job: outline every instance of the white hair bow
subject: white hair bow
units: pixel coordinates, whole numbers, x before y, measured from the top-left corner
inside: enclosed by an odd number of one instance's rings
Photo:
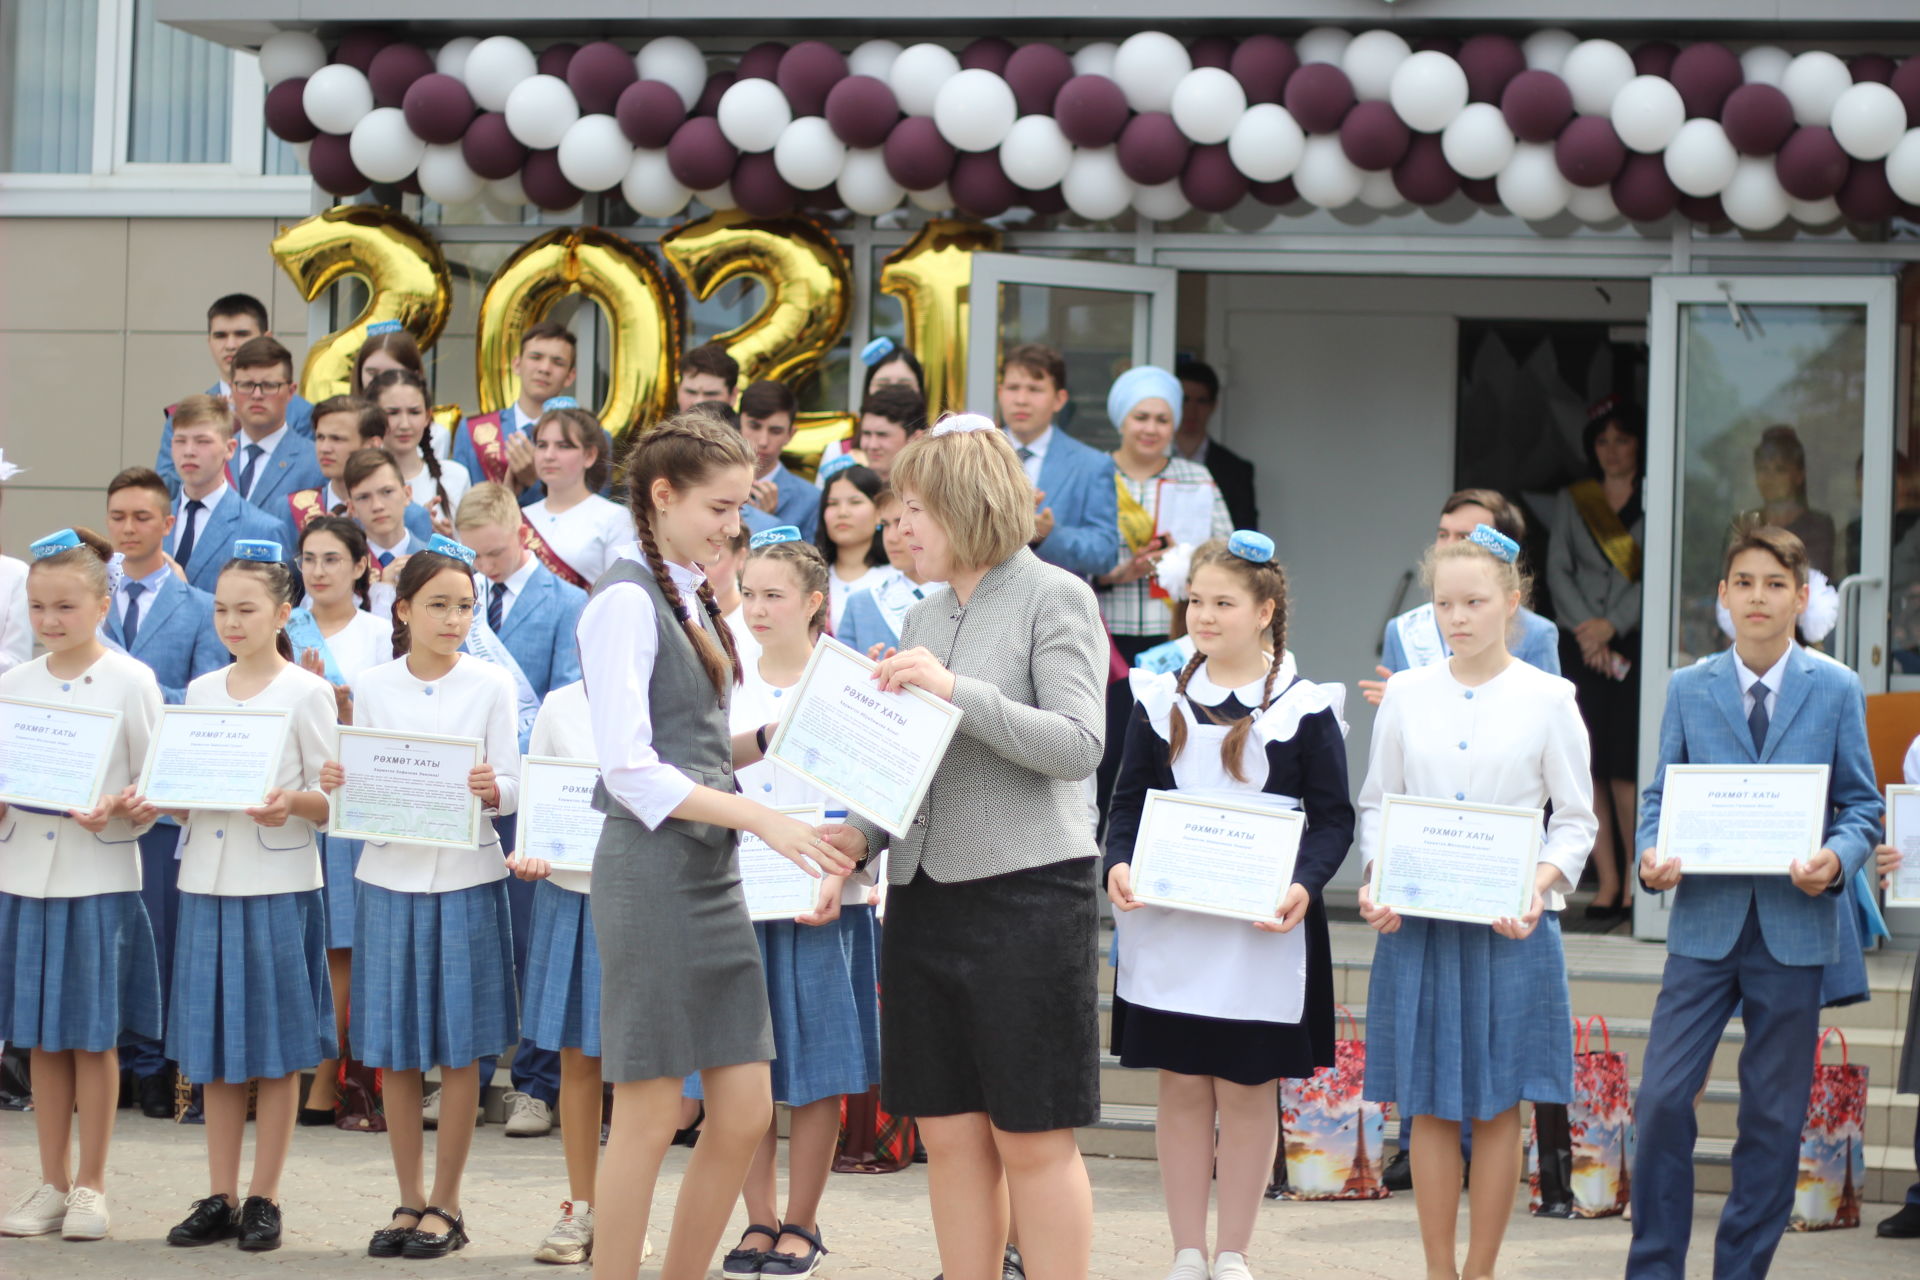
[[[936,437],[951,433],[960,433],[998,430],[995,424],[989,417],[974,413],[948,414],[931,428],[930,434]]]

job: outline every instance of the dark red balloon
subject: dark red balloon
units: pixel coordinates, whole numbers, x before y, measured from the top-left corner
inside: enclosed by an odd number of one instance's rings
[[[450,144],[461,140],[474,117],[475,105],[464,83],[453,76],[432,73],[418,78],[407,91],[402,102],[402,109],[409,127],[415,135],[432,144]]]
[[[1461,192],[1475,202],[1484,206],[1498,206],[1500,202],[1496,178],[1479,179],[1467,179],[1463,178],[1460,187]]]
[[[1012,43],[998,36],[985,36],[971,42],[959,53],[959,64],[962,69],[983,69],[1002,76],[1016,48]]]
[[[884,143],[883,158],[890,175],[896,182],[910,190],[928,190],[946,182],[955,168],[956,150],[941,136],[931,117],[907,117],[896,124]]]
[[[876,77],[864,76],[849,76],[833,86],[826,98],[824,116],[838,138],[849,146],[867,148],[883,145],[900,115],[897,100],[888,84]]]
[[[347,31],[334,47],[330,59],[332,63],[352,66],[364,72],[368,72],[377,53],[395,41],[395,35],[382,28],[361,27]]]
[[[1627,151],[1606,116],[1581,116],[1568,123],[1555,142],[1555,161],[1563,176],[1576,186],[1591,187],[1609,183],[1617,176],[1625,162]]]
[[[1104,76],[1092,75],[1075,75],[1064,83],[1055,99],[1053,113],[1062,132],[1070,142],[1079,147],[1096,148],[1114,143],[1127,123],[1129,110],[1124,93],[1116,82]]]
[[[1155,185],[1169,181],[1178,176],[1186,163],[1192,144],[1179,129],[1169,113],[1149,112],[1135,116],[1122,130],[1116,150],[1119,166],[1129,179],[1141,185]]]
[[[1831,129],[1820,126],[1808,126],[1797,129],[1781,148],[1775,159],[1776,176],[1789,195],[1800,200],[1815,201],[1834,196],[1844,184],[1848,173],[1850,158],[1834,137]]]
[[[1870,161],[1854,160],[1847,178],[1835,198],[1843,213],[1850,219],[1857,222],[1875,223],[1891,219],[1898,211],[1901,202],[1886,179],[1884,160]]]
[[[582,192],[567,180],[561,172],[557,158],[557,149],[531,151],[521,173],[522,185],[531,203],[548,210],[560,210],[570,208],[581,200]]]
[[[690,115],[716,116],[719,102],[726,92],[738,79],[737,74],[730,69],[711,73]]]
[[[1226,144],[1210,144],[1195,147],[1180,177],[1181,191],[1191,205],[1204,212],[1221,213],[1233,208],[1248,194],[1249,181],[1232,163]]]
[[[1744,75],[1739,59],[1723,45],[1711,41],[1688,45],[1675,58],[1668,76],[1680,93],[1688,117],[1716,118],[1729,95],[1743,83]]]
[[[1022,200],[1026,207],[1037,215],[1046,216],[1056,215],[1065,212],[1068,206],[1060,187],[1056,185],[1042,191],[1022,193]]]
[[[1657,222],[1673,213],[1681,194],[1668,177],[1662,157],[1657,154],[1636,154],[1629,156],[1611,185],[1611,193],[1616,206],[1629,219],[1642,222]]]
[[[617,100],[614,115],[626,137],[638,147],[657,149],[667,146],[674,134],[687,117],[683,102],[677,90],[661,81],[638,80],[626,87]]]
[[[1514,77],[1502,94],[1500,106],[1508,125],[1521,141],[1544,143],[1554,140],[1573,115],[1573,102],[1571,92],[1565,81],[1558,76],[1542,70],[1529,69]]]
[[[1470,37],[1461,46],[1457,58],[1467,77],[1470,101],[1498,104],[1508,84],[1526,68],[1525,56],[1518,42],[1506,35],[1483,34]]]
[[[1363,170],[1376,171],[1390,169],[1405,156],[1412,137],[1410,129],[1386,101],[1367,101],[1358,103],[1349,110],[1338,129],[1341,146],[1348,159]]]
[[[830,45],[818,40],[807,40],[796,44],[783,55],[774,79],[787,98],[795,117],[822,114],[830,90],[849,75],[846,57]]]
[[[581,47],[575,42],[560,42],[542,49],[536,56],[536,67],[539,74],[551,75],[556,77],[565,78],[572,59]]]
[[[1793,132],[1795,125],[1793,105],[1780,89],[1764,83],[1742,84],[1729,95],[1721,110],[1720,119],[1730,142],[1744,155],[1758,157],[1774,155]]]
[[[1652,41],[1636,46],[1631,55],[1636,74],[1670,78],[1672,68],[1679,51],[1675,45],[1664,41]]]
[[[1015,204],[1024,201],[1024,194],[1005,174],[998,160],[997,151],[964,153],[959,156],[948,182],[955,207],[978,218],[992,218],[1004,213]]]
[[[776,78],[779,64],[786,52],[786,45],[776,41],[766,41],[744,52],[735,67],[736,78],[741,80],[758,78],[772,80]]]
[[[424,194],[419,182],[417,171],[407,175],[397,183],[393,185],[403,193],[419,196]]]
[[[756,217],[777,217],[791,212],[799,202],[799,193],[779,175],[771,152],[742,155],[731,177],[731,193],[742,210]]]
[[[1920,127],[1920,55],[1912,55],[1904,59],[1895,71],[1888,83],[1906,106],[1908,128]]]
[[[357,195],[369,188],[370,182],[357,168],[351,159],[349,138],[345,135],[319,134],[312,141],[307,158],[308,167],[315,183],[330,194],[341,197]]]
[[[567,65],[566,79],[578,101],[581,114],[613,114],[623,92],[638,79],[634,55],[611,41],[597,41],[582,47]]]
[[[681,184],[695,190],[711,190],[726,182],[733,173],[738,153],[721,132],[716,120],[711,117],[698,116],[687,119],[676,131],[666,147],[669,169]]]
[[[1190,64],[1195,68],[1203,67],[1230,70],[1236,42],[1230,37],[1219,35],[1207,35],[1195,39],[1189,47]]]
[[[1459,190],[1461,179],[1445,160],[1439,134],[1422,134],[1414,137],[1406,153],[1393,169],[1392,176],[1395,187],[1404,198],[1417,205],[1430,206],[1445,202]]]
[[[484,112],[473,119],[461,141],[463,159],[476,175],[491,180],[504,179],[519,171],[525,163],[528,150],[510,133],[503,113]]]
[[[1288,80],[1284,92],[1284,105],[1306,132],[1322,134],[1335,132],[1354,102],[1354,93],[1350,80],[1340,68],[1327,63],[1312,63],[1299,67]]]
[[[1020,47],[1011,54],[1002,73],[1015,95],[1018,114],[1052,114],[1058,93],[1074,73],[1071,57],[1053,44],[1031,43]]]
[[[1292,45],[1278,36],[1262,33],[1244,38],[1236,47],[1228,68],[1242,86],[1249,105],[1281,102],[1289,79],[1299,66],[1299,59]]]
[[[304,110],[303,95],[306,77],[299,77],[281,81],[269,90],[265,96],[264,113],[265,122],[274,135],[289,143],[313,141],[321,132],[311,121]]]
[[[393,43],[379,50],[373,57],[367,73],[377,107],[400,107],[409,88],[418,80],[434,71],[434,62],[431,56],[418,46],[410,43]]]
[[[1258,182],[1250,184],[1250,192],[1260,203],[1275,207],[1284,207],[1297,202],[1301,198],[1291,178],[1268,182]]]
[[[1719,195],[1698,197],[1682,194],[1677,203],[1677,210],[1691,221],[1708,227],[1723,228],[1731,225]]]
[[[1849,59],[1848,65],[1854,83],[1871,82],[1889,85],[1896,68],[1896,61],[1887,55],[1876,53],[1864,53]]]

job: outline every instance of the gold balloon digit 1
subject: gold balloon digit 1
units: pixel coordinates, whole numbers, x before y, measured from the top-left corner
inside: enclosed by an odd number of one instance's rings
[[[431,346],[446,324],[451,302],[450,274],[440,247],[421,227],[397,212],[375,205],[342,205],[283,229],[271,244],[271,252],[307,301],[314,301],[339,280],[352,275],[365,281],[371,298],[350,324],[315,341],[310,347],[301,376],[302,394],[312,402],[350,391],[353,365],[371,324],[399,320],[423,350]]]
[[[683,329],[678,306],[666,279],[651,257],[626,239],[595,227],[557,229],[524,245],[491,279],[480,303],[476,360],[481,412],[496,411],[515,401],[519,389],[512,369],[523,334],[566,296],[578,293],[602,307],[612,344],[605,357],[610,381],[598,417],[616,438],[637,425],[650,422],[672,408]]]
[[[966,410],[966,377],[971,257],[974,252],[993,252],[1001,247],[1001,232],[984,224],[962,219],[933,219],[908,243],[887,257],[881,268],[879,286],[882,292],[900,298],[905,315],[906,345],[922,361],[929,422],[947,410]]]

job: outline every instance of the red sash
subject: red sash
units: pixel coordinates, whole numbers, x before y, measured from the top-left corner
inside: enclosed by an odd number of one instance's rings
[[[535,555],[543,565],[561,579],[585,590],[591,590],[594,584],[586,579],[558,555],[523,515],[520,527],[522,544]]]
[[[292,521],[296,533],[304,529],[308,522],[314,518],[327,513],[323,499],[323,488],[311,488],[289,494],[287,500]]]
[[[476,415],[467,420],[470,442],[487,480],[499,483],[508,483],[510,472],[506,442],[506,434],[503,428],[501,411]]]

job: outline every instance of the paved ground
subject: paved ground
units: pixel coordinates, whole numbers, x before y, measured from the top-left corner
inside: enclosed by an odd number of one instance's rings
[[[437,1278],[564,1276],[569,1271],[530,1262],[531,1250],[555,1215],[563,1180],[559,1138],[509,1140],[496,1125],[477,1134],[466,1207],[474,1244],[451,1259],[436,1262],[376,1261],[362,1257],[367,1234],[385,1221],[394,1198],[384,1138],[324,1130],[300,1130],[285,1190],[290,1241],[275,1255],[242,1255],[227,1246],[194,1250],[168,1249],[163,1234],[205,1190],[200,1129],[178,1127],[123,1111],[116,1135],[108,1192],[116,1229],[106,1242],[66,1244],[55,1238],[0,1240],[0,1275],[15,1280],[128,1280],[176,1276],[308,1277],[354,1275]],[[1253,1257],[1257,1273],[1266,1277],[1406,1280],[1420,1273],[1420,1251],[1410,1195],[1379,1202],[1339,1204],[1274,1203],[1264,1206]],[[832,1253],[822,1273],[838,1280],[926,1280],[939,1269],[925,1201],[924,1168],[889,1176],[835,1175],[828,1189],[822,1220]],[[1147,1161],[1097,1159],[1091,1162],[1097,1205],[1094,1275],[1109,1280],[1159,1280],[1170,1257],[1155,1168]],[[1572,1222],[1530,1219],[1521,1203],[1508,1238],[1505,1275],[1573,1280],[1621,1275],[1628,1228],[1622,1221]],[[1870,1225],[1892,1208],[1869,1205],[1866,1229],[1785,1238],[1771,1275],[1780,1279],[1859,1280],[1920,1274],[1920,1244],[1875,1240]],[[9,1201],[37,1177],[31,1115],[0,1112],[0,1194]],[[663,1176],[657,1224],[669,1212],[687,1152],[675,1150]],[[1719,1198],[1700,1198],[1696,1242],[1708,1245]],[[1710,1275],[1708,1251],[1696,1248],[1694,1275]]]

